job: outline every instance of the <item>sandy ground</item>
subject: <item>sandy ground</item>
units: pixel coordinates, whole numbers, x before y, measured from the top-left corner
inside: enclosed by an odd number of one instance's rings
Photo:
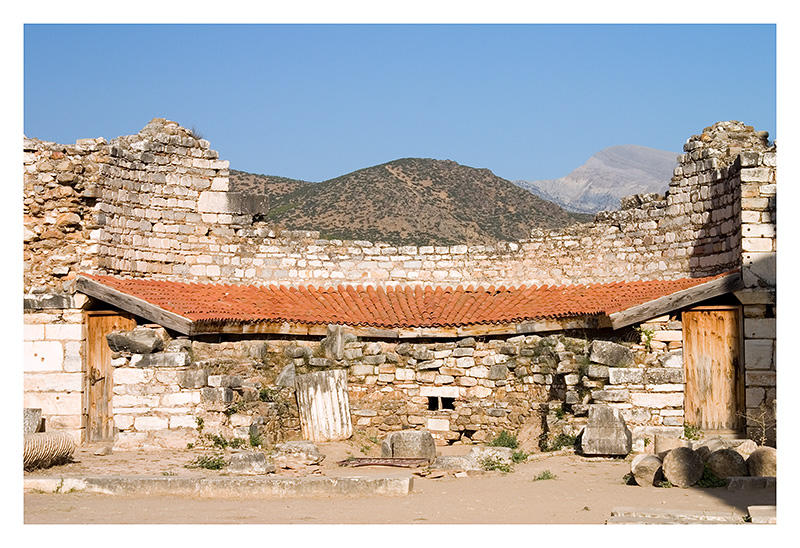
[[[24,499],[25,523],[421,523],[444,524],[469,523],[603,523],[616,506],[661,507],[665,509],[736,511],[745,515],[748,504],[775,504],[775,490],[728,491],[724,488],[709,489],[651,488],[623,485],[622,478],[630,466],[629,461],[593,460],[571,455],[563,455],[517,465],[513,474],[494,472],[463,478],[450,475],[437,479],[415,477],[413,493],[400,497],[338,497],[254,499],[196,499],[185,497],[131,497],[74,493],[57,495],[26,493]],[[187,451],[155,453],[120,453],[98,458],[85,451],[75,457],[79,462],[35,473],[41,475],[155,474],[166,472],[182,475],[206,476],[225,473],[183,468],[195,454]],[[383,467],[340,468],[334,463],[350,454],[364,456],[351,445],[340,443],[320,446],[326,458],[321,472],[327,475],[380,475],[406,473],[403,469]],[[469,450],[465,447],[439,448],[444,454],[463,454]],[[555,475],[555,479],[536,481],[535,477],[546,469]]]

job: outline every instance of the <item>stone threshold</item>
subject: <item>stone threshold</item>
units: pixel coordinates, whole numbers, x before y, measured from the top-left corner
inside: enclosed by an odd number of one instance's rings
[[[98,476],[94,477],[28,477],[24,479],[24,490],[48,493],[60,493],[83,492],[113,495],[186,496],[216,498],[299,497],[329,495],[356,495],[360,496],[381,495],[394,496],[407,495],[414,489],[412,476],[352,477],[291,477],[287,478],[271,477],[202,478],[158,476]]]

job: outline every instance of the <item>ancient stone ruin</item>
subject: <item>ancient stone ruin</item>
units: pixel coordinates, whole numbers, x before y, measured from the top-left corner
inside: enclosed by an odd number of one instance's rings
[[[557,231],[535,231],[519,241],[486,246],[396,246],[379,242],[324,240],[317,233],[284,231],[261,220],[267,197],[228,193],[228,162],[177,123],[155,118],[139,134],[112,139],[86,139],[67,145],[24,139],[25,407],[41,408],[47,430],[68,430],[78,442],[108,441],[126,448],[184,447],[206,432],[233,438],[261,437],[273,444],[301,437],[302,418],[295,389],[297,375],[344,369],[351,427],[378,436],[409,429],[431,431],[436,444],[483,442],[505,430],[531,438],[528,450],[549,448],[581,435],[598,440],[597,451],[646,450],[658,435],[681,435],[687,425],[718,433],[764,437],[774,444],[775,360],[776,150],[766,136],[739,122],[719,122],[687,140],[666,194],[626,197],[619,211],[599,213],[594,222]],[[608,416],[607,426],[586,428],[593,414]],[[607,435],[613,429],[616,443],[612,450],[600,443]]]

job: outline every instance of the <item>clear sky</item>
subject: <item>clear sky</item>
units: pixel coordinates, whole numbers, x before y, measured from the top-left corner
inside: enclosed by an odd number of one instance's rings
[[[613,145],[635,144],[679,152],[686,138],[718,120],[738,119],[776,136],[775,27],[771,25],[409,25],[26,25],[24,35],[24,123],[26,136],[65,143],[86,137],[114,137],[138,132],[152,117],[164,117],[199,130],[235,169],[317,181],[401,157],[431,157],[489,169],[508,180],[562,177],[600,149]]]

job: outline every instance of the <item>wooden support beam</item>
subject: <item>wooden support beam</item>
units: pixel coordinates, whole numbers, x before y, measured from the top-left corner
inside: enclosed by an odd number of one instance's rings
[[[696,303],[718,296],[736,291],[742,288],[741,274],[737,272],[708,282],[632,307],[622,311],[610,314],[611,326],[616,329],[651,319],[666,313],[681,309]]]
[[[192,320],[166,310],[146,301],[111,288],[91,279],[80,276],[76,279],[76,290],[130,313],[144,318],[185,335],[193,335],[193,324]]]

